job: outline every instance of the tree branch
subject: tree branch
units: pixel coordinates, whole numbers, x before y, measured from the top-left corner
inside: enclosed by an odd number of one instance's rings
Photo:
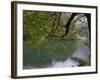
[[[69,28],[71,23],[74,18],[78,13],[72,13],[72,14],[68,21],[65,25],[64,27],[66,28],[65,34],[60,37],[62,37],[66,36],[69,32]]]

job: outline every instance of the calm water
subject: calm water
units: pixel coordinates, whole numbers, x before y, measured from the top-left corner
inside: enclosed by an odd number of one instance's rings
[[[74,57],[78,59],[80,59],[86,62],[89,62],[90,60],[90,56],[89,58],[90,54],[90,48],[86,45],[85,44],[83,41],[79,41],[75,44],[77,45],[73,47],[76,47],[73,49],[71,49],[75,51],[68,51],[71,52],[73,52],[68,54],[68,52],[65,53],[64,52],[64,56],[66,56],[66,57],[62,57],[60,61],[60,59],[58,60],[57,60],[58,58],[52,56],[56,56],[54,55],[50,55],[48,48],[47,50],[41,50],[39,51],[38,49],[34,49],[31,47],[27,47],[29,48],[25,47],[27,48],[24,54],[24,59],[25,63],[24,61],[24,67],[22,68],[26,69],[41,68],[52,68],[56,67],[54,68],[63,67],[75,67],[80,65],[80,62],[77,60],[72,59],[72,57]],[[62,58],[66,58],[64,59],[62,61]],[[58,56],[59,58],[59,55]]]

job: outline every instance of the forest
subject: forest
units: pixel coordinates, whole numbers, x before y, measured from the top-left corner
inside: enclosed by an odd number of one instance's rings
[[[91,24],[90,26],[91,19],[91,15],[87,13],[80,13],[62,12],[44,11],[43,11],[24,10],[23,11],[23,68],[26,69],[38,68],[57,67],[66,67],[85,66],[90,66],[91,64],[91,51],[90,53],[91,45],[91,34],[90,36],[91,30],[90,31]]]

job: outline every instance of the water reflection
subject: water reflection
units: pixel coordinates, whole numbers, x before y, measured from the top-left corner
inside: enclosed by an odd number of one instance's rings
[[[49,64],[48,64],[46,68],[53,68],[66,67],[75,67],[85,65],[89,62],[90,62],[90,50],[89,46],[85,45],[86,44],[82,41],[78,41],[76,50],[74,52],[71,56],[64,61],[60,61],[52,60],[53,61]],[[24,69],[31,69],[36,68],[36,67],[29,65],[25,66],[24,65]],[[85,64],[84,65],[84,63],[85,63]]]

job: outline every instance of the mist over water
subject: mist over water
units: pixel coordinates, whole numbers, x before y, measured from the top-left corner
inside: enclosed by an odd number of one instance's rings
[[[76,60],[71,59],[71,57],[74,57],[82,60],[86,62],[88,62],[89,61],[90,51],[89,47],[84,44],[83,42],[79,42],[77,45],[77,48],[72,55],[72,56],[69,57],[69,58],[64,61],[57,61],[53,60],[52,63],[51,67],[75,67],[80,65],[80,63]]]
[[[52,63],[53,64],[49,67],[54,67],[52,68],[57,67],[55,68],[62,67],[75,67],[79,65],[79,62],[77,62],[73,60],[70,58],[68,59],[63,62],[64,61],[59,61],[57,62],[53,60]]]
[[[55,68],[68,67],[78,67],[80,64],[81,63],[77,61],[79,60],[73,60],[72,57],[74,57],[82,60],[86,62],[88,62],[90,58],[89,59],[90,53],[90,49],[87,45],[86,46],[84,42],[80,41],[77,43],[77,47],[73,54],[68,58],[64,61],[60,61],[52,60],[52,61],[49,65],[48,64],[46,68]],[[28,65],[23,67],[25,68],[23,69],[32,69],[36,67],[29,65]]]

